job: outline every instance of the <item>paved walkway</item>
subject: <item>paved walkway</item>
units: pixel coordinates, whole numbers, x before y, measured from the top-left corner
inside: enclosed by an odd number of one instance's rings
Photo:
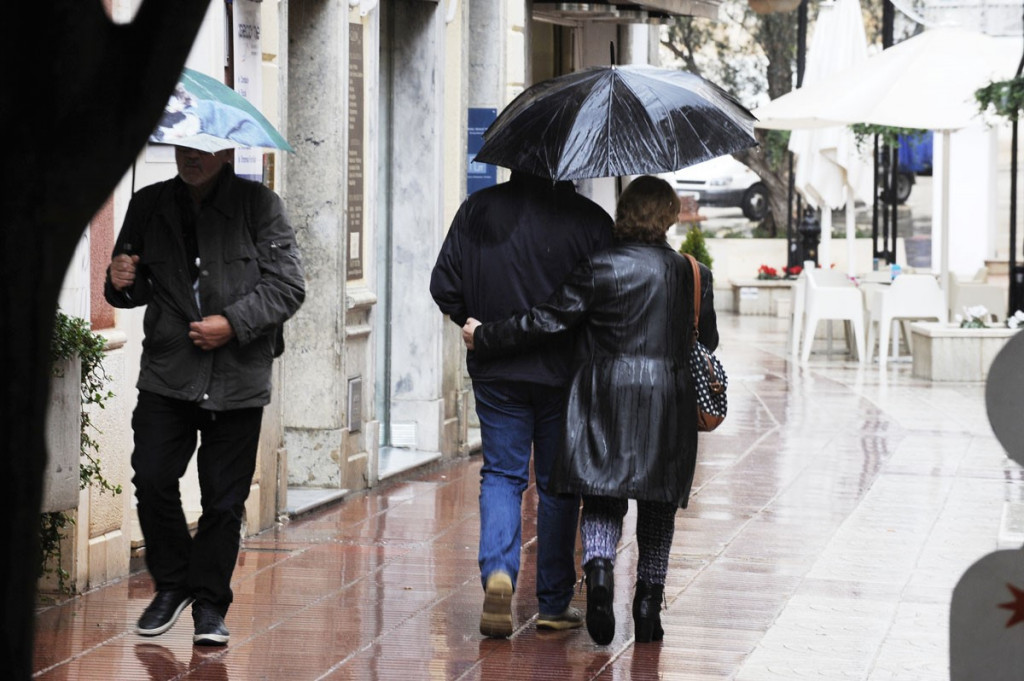
[[[227,618],[232,638],[227,649],[193,649],[187,612],[170,633],[148,640],[130,632],[152,593],[148,577],[140,574],[39,612],[36,668],[40,679],[209,679],[302,681],[316,679],[670,679],[936,681],[948,679],[948,611],[953,587],[968,565],[999,547],[1003,507],[1024,499],[1023,469],[1005,457],[987,424],[981,384],[934,384],[911,378],[910,364],[891,365],[885,375],[839,356],[814,355],[803,369],[787,360],[785,322],[771,318],[723,316],[721,356],[730,374],[730,414],[721,430],[704,436],[691,508],[679,513],[669,576],[664,644],[633,644],[629,607],[636,550],[631,511],[617,564],[616,637],[609,647],[596,647],[584,631],[545,632],[535,629],[533,512],[526,519],[524,571],[513,608],[518,629],[510,641],[483,639],[476,630],[482,598],[476,564],[479,456],[372,491],[245,541],[235,576],[236,601]]]

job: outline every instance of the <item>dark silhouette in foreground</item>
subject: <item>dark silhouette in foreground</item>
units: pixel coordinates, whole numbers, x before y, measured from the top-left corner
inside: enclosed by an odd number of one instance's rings
[[[0,619],[0,667],[7,679],[28,679],[31,675],[39,516],[46,455],[44,433],[50,375],[50,340],[61,282],[83,230],[130,166],[155,125],[172,90],[207,10],[209,0],[145,0],[130,24],[114,25],[98,0],[54,0],[50,2],[17,2],[6,9],[6,24],[13,38],[0,46],[6,67],[0,76],[0,127],[5,133],[5,151],[0,167],[0,258],[0,353],[6,360],[6,373],[0,407],[4,422],[0,444],[6,471],[0,483],[0,543],[4,548],[0,562],[0,600],[4,605]]]

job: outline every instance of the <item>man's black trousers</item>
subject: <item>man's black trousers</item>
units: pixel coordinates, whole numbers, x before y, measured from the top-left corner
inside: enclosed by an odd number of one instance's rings
[[[201,409],[198,404],[169,398],[141,390],[132,421],[135,447],[132,458],[138,515],[145,542],[146,564],[158,590],[187,590],[197,601],[206,602],[225,614],[232,600],[230,582],[239,549],[242,518],[255,467],[263,407],[217,412]],[[184,474],[197,445],[197,434],[200,442],[197,462],[202,504],[202,513],[195,536],[191,537],[181,503],[179,480]]]

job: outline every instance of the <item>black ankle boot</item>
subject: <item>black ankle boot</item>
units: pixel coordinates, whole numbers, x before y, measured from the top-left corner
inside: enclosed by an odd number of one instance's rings
[[[613,640],[615,631],[615,622],[613,608],[614,580],[613,575],[613,564],[611,560],[603,558],[593,558],[584,567],[586,577],[587,601],[586,623],[588,632],[596,644],[607,645]]]
[[[635,594],[632,606],[632,614],[634,619],[635,641],[639,643],[662,640],[665,635],[660,621],[660,612],[664,589],[664,585],[651,584],[637,580]]]

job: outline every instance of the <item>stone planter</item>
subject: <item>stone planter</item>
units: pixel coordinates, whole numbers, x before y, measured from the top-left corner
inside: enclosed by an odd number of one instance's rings
[[[734,279],[731,281],[733,298],[733,305],[732,309],[736,314],[785,317],[789,317],[791,313],[792,295],[792,289],[796,280],[778,279],[774,280],[744,279]]]
[[[976,329],[935,322],[917,322],[910,325],[913,349],[913,376],[936,381],[984,381],[995,357],[1009,339],[1017,333],[1016,329],[994,327]]]

